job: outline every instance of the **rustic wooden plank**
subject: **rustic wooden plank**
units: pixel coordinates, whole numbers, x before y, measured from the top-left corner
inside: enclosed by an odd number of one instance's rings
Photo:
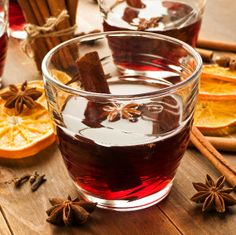
[[[5,219],[3,213],[4,213],[0,205],[0,234],[3,235],[12,235],[11,231],[10,231]]]
[[[15,234],[23,235],[42,234],[76,234],[78,231],[81,234],[109,234],[112,230],[112,234],[122,235],[125,234],[155,234],[155,231],[159,231],[162,234],[179,234],[179,232],[175,227],[157,207],[135,212],[123,213],[108,211],[99,209],[93,214],[90,222],[78,228],[58,228],[47,223],[46,220],[47,217],[45,211],[49,207],[48,198],[56,196],[66,198],[69,193],[73,196],[77,195],[75,187],[72,183],[67,173],[58,150],[55,144],[36,156],[31,158],[19,160],[0,160],[1,171],[4,176],[1,181],[0,188],[3,193],[0,196],[0,202],[5,212],[9,222]],[[16,176],[20,176],[26,173],[32,173],[36,170],[40,173],[45,173],[47,177],[47,181],[39,190],[34,193],[30,192],[30,187],[26,184],[20,189],[15,189],[12,184],[4,184],[4,182]]]
[[[205,174],[209,173],[214,177],[218,177],[217,173],[211,165],[197,153],[193,150],[188,150],[184,157],[175,180],[173,189],[168,198],[158,205],[141,211],[121,213],[97,209],[92,216],[91,221],[84,225],[77,228],[59,228],[46,223],[46,215],[45,210],[49,207],[48,198],[56,196],[65,197],[69,194],[73,196],[77,195],[76,190],[67,173],[57,147],[53,145],[34,157],[21,160],[0,160],[0,203],[6,216],[7,220],[15,235],[54,234],[58,235],[69,234],[106,234],[123,235],[135,234],[139,235],[170,234],[224,234],[230,235],[235,234],[236,228],[235,208],[233,208],[225,215],[219,215],[212,213],[204,215],[200,211],[189,199],[195,191],[190,183],[194,181],[204,180]],[[36,71],[33,61],[25,56],[20,49],[20,43],[16,40],[11,40],[9,48],[4,83],[6,84],[39,78],[41,77]],[[233,10],[236,2],[232,0],[223,1],[217,0],[208,0],[207,15],[207,21],[204,21],[203,26],[205,34],[209,33],[208,28],[212,28],[214,34],[220,35],[219,39],[223,38],[230,40],[235,38],[235,33],[232,29],[233,25],[232,16],[231,17],[230,29],[220,33],[221,27],[216,29],[205,24],[210,22],[212,26],[217,18],[217,24],[221,25],[225,28],[229,26],[227,18],[222,16],[223,12],[227,16],[232,14],[228,12],[229,8],[223,11],[225,5],[230,6]],[[15,176],[20,176],[26,172],[32,173],[36,170],[41,173],[46,173],[48,181],[35,193],[30,192],[29,185],[25,185],[19,190],[14,189],[13,185],[7,185],[3,183]],[[79,13],[83,18],[91,23],[92,27],[97,28],[100,21],[97,12],[97,7],[90,1],[81,1],[79,8]],[[0,233],[5,235],[7,226],[0,214]],[[229,161],[236,165],[236,159],[235,155],[229,155],[225,154]],[[90,15],[84,9],[89,6]]]
[[[191,196],[196,192],[193,187],[191,182],[205,182],[205,176],[207,173],[216,179],[219,175],[210,163],[205,159],[198,153],[192,150],[186,153],[177,174],[173,189],[170,194],[167,200],[164,201],[159,204],[160,209],[169,217],[171,221],[174,221],[175,225],[185,234],[191,234],[224,235],[231,235],[235,234],[236,228],[236,208],[232,207],[226,214],[221,215],[213,212],[209,213],[202,213],[200,206],[190,201]],[[234,155],[234,159],[230,159],[232,163],[236,165],[236,160]]]

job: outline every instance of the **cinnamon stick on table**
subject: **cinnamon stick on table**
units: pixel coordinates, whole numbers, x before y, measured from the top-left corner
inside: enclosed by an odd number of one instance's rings
[[[201,152],[203,156],[207,158],[222,175],[224,175],[227,181],[231,186],[235,187],[236,185],[236,169],[228,163],[226,159],[215,149],[212,145],[202,134],[197,128],[198,127],[193,127],[191,132],[190,139],[193,145]]]
[[[216,50],[223,51],[225,51],[236,52],[236,43],[231,42],[215,41],[204,39],[199,39],[197,42],[197,47]]]
[[[226,151],[230,151],[235,152],[236,150],[236,138],[217,137],[208,136],[206,137],[209,142],[210,140],[210,142],[216,149]]]
[[[196,48],[196,50],[200,55],[201,56],[203,61],[206,62],[212,62],[213,56],[213,51],[199,48]]]

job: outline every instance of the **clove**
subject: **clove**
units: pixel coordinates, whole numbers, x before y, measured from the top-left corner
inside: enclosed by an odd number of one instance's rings
[[[45,175],[38,175],[34,181],[31,186],[31,191],[34,192],[44,183],[46,182],[46,180]]]

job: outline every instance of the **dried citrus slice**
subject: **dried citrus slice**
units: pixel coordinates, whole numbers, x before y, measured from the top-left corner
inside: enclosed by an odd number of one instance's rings
[[[53,77],[58,80],[62,83],[64,84],[68,83],[71,79],[71,77],[66,73],[55,69],[51,69],[50,72]]]
[[[227,99],[232,100],[232,99],[236,100],[236,80],[235,78],[235,82],[230,81],[226,81],[209,77],[204,77],[206,78],[201,78],[200,83],[200,92],[199,96],[203,98],[210,99],[219,99],[217,100],[223,99]]]
[[[205,65],[204,67],[203,65],[202,73],[201,77],[204,78],[211,78],[218,79],[226,81],[236,82],[236,70],[232,70],[232,72],[229,68],[225,68],[217,65]]]
[[[235,100],[214,100],[202,99],[199,97],[196,107],[194,119],[194,125],[196,126],[206,135],[220,136],[227,135],[235,131],[236,131],[236,104]]]
[[[52,124],[47,110],[44,104],[46,101],[42,81],[33,81],[28,83],[28,87],[35,87],[39,90],[43,92],[43,94],[37,101],[37,102],[32,109],[25,107],[23,111],[20,114],[16,115],[15,109],[10,109],[3,107],[6,101],[0,98],[0,157],[9,158],[21,158],[34,155],[54,142],[55,138],[53,133]],[[7,88],[4,88],[0,93],[6,92]],[[42,103],[42,105],[38,103]]]

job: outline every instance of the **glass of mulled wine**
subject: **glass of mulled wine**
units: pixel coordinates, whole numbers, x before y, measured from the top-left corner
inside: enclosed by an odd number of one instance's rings
[[[190,131],[192,125],[194,108],[198,91],[199,76],[202,64],[201,58],[193,48],[181,41],[162,35],[137,31],[116,31],[89,35],[73,39],[60,45],[48,53],[43,62],[42,67],[49,110],[54,123],[58,146],[67,169],[80,194],[87,199],[98,203],[99,207],[109,209],[123,211],[135,210],[145,208],[157,203],[167,196],[171,189],[176,172],[188,144]],[[78,57],[67,66],[60,63],[60,56],[69,52],[72,58]],[[94,60],[94,54],[98,55],[97,60]],[[65,60],[70,57],[66,55]]]
[[[98,1],[103,18],[103,25],[104,31],[127,30],[139,30],[162,34],[176,38],[185,42],[194,47],[195,47],[199,32],[206,0],[120,0],[98,0]]]
[[[7,52],[8,36],[7,32],[8,26],[8,0],[0,0],[0,88],[2,79],[3,71],[5,63],[6,53]]]

